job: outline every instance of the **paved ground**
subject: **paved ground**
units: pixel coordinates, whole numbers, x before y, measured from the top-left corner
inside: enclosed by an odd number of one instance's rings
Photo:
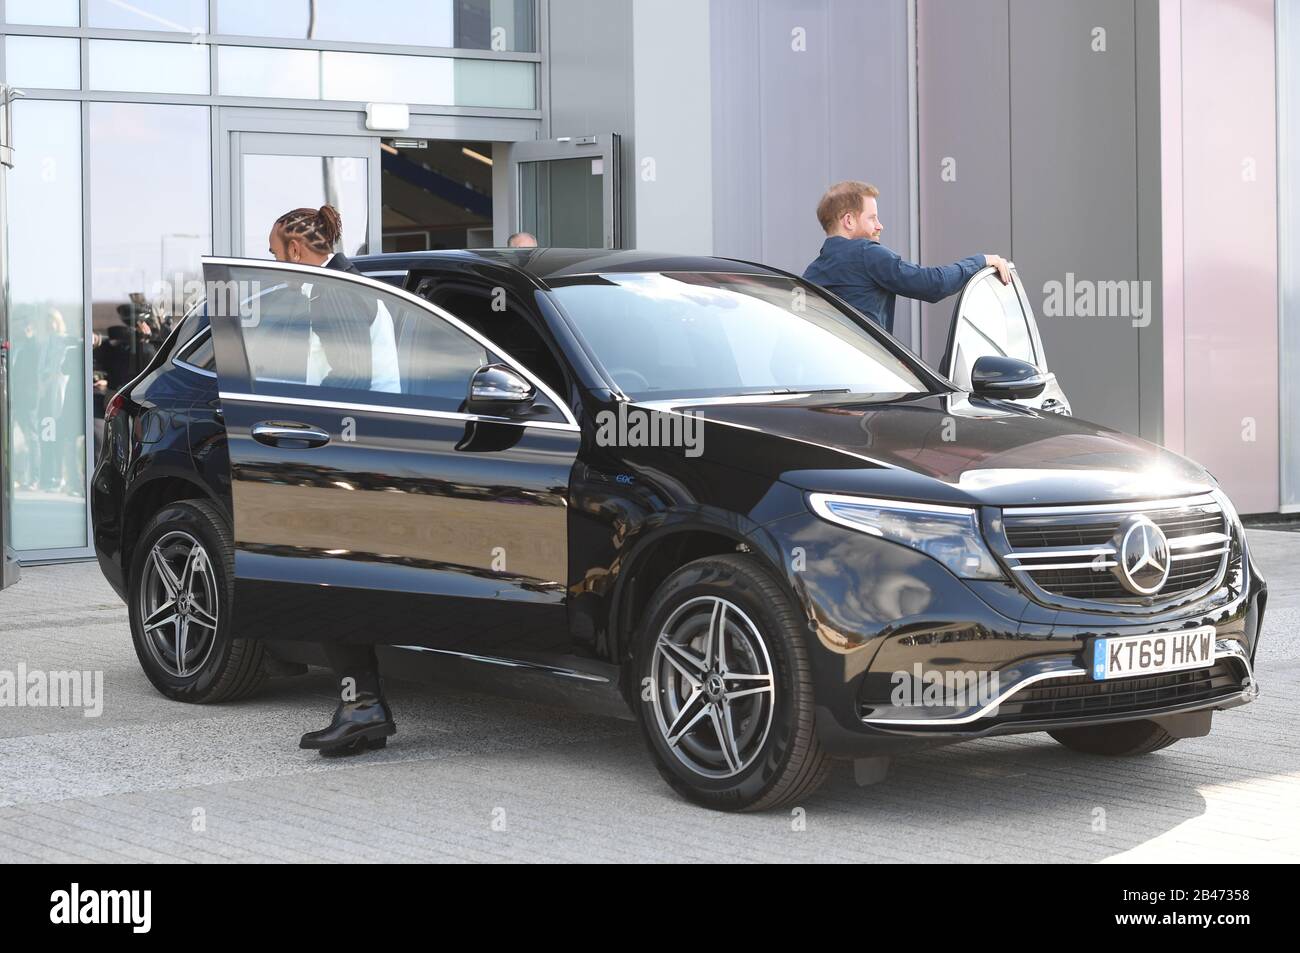
[[[327,674],[277,680],[254,701],[205,708],[167,702],[147,684],[131,649],[125,610],[91,563],[27,569],[18,586],[0,595],[0,669],[101,669],[105,677],[103,716],[86,719],[80,710],[0,707],[0,861],[456,861],[539,860],[936,861],[1300,861],[1300,656],[1296,636],[1300,602],[1300,533],[1252,531],[1252,545],[1271,583],[1271,603],[1257,669],[1264,695],[1257,703],[1216,717],[1215,732],[1144,759],[1119,762],[1070,754],[1043,735],[986,740],[900,759],[885,784],[860,790],[846,765],[797,811],[733,817],[697,809],[675,798],[653,769],[632,724],[472,694],[437,695],[399,682],[392,693],[401,731],[388,750],[331,762],[296,747],[298,733],[316,727],[333,702]]]

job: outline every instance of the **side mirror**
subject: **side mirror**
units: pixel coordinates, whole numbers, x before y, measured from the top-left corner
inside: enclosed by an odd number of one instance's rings
[[[981,397],[1011,400],[1034,397],[1040,394],[1046,386],[1047,380],[1034,365],[1014,358],[993,355],[977,358],[971,373],[971,390],[974,395]]]
[[[532,384],[512,368],[504,364],[488,364],[479,368],[471,378],[469,396],[469,407],[489,411],[499,411],[528,406],[534,400],[535,390]]]

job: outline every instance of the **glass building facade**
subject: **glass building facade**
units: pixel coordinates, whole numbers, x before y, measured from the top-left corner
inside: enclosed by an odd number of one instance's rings
[[[87,482],[108,398],[142,368],[189,302],[184,289],[201,277],[200,256],[213,253],[265,257],[269,224],[287,208],[335,203],[344,215],[344,252],[492,243],[492,142],[538,138],[538,9],[529,0],[2,0],[4,82],[24,92],[12,107],[15,165],[7,174],[10,500],[8,543],[25,562],[90,555]],[[411,129],[385,133],[364,128],[366,103],[407,104]]]

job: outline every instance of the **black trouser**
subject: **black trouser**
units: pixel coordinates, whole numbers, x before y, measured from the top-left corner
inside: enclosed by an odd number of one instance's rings
[[[327,643],[324,647],[328,662],[333,668],[340,682],[346,677],[354,679],[357,693],[380,694],[381,690],[377,658],[373,646],[368,644],[353,644]]]

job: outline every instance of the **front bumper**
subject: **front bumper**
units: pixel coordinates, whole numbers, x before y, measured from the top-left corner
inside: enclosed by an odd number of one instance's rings
[[[994,735],[1164,718],[1194,711],[1229,709],[1249,702],[1259,694],[1252,664],[1266,602],[1266,585],[1254,570],[1244,547],[1220,588],[1195,604],[1164,613],[1079,612],[1040,605],[1009,583],[960,581],[934,560],[910,549],[799,515],[766,525],[769,541],[786,553],[803,552],[802,567],[794,566],[787,578],[808,614],[820,743],[833,755],[859,757],[893,753]],[[1215,653],[1211,667],[1097,682],[1088,677],[1087,658],[1094,638],[1174,631],[1213,625]],[[962,705],[900,699],[895,690],[904,678],[923,672],[941,678],[996,674],[994,689]]]

